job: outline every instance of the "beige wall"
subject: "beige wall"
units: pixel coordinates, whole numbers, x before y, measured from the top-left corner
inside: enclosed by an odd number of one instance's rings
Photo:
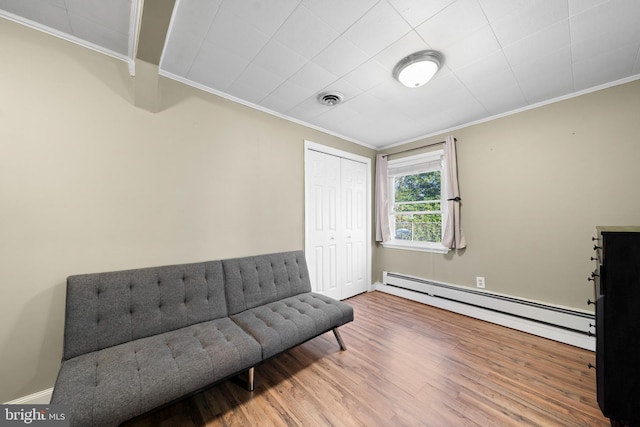
[[[125,63],[0,19],[0,202],[0,278],[0,403],[52,387],[61,358],[66,276],[74,274],[214,259],[304,248],[303,151],[305,139],[371,157],[374,151],[196,90],[167,79],[160,78],[161,112],[154,114],[133,106],[133,79],[129,77]]]
[[[487,290],[588,310],[586,300],[593,297],[593,286],[586,279],[595,266],[589,259],[593,254],[591,240],[596,225],[640,225],[640,80],[451,132],[459,139],[457,144],[463,225],[468,245],[466,250],[444,255],[378,248],[374,252],[374,281],[382,280],[382,271],[393,271],[475,288],[475,276],[485,276]],[[393,149],[389,152],[445,139],[443,135]]]

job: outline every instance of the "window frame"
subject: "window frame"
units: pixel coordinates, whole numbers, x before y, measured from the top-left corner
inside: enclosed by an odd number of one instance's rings
[[[393,174],[389,173],[388,180],[388,207],[389,215],[388,219],[392,237],[391,240],[382,242],[383,247],[388,248],[439,253],[445,254],[449,252],[449,248],[443,246],[441,242],[430,242],[395,239],[395,218],[396,212],[394,212],[395,196],[394,178],[398,176],[404,176],[413,175],[412,173],[400,174]],[[446,192],[446,166],[444,160],[444,150],[440,149],[424,153],[404,157],[397,159],[392,159],[388,161],[388,166],[389,170],[397,166],[407,167],[416,166],[420,164],[429,163],[439,161],[440,167],[432,170],[440,170],[441,175],[440,180],[441,189],[440,194],[440,214],[442,217],[441,224],[441,232],[444,233],[447,217],[448,210]],[[432,203],[435,201],[426,201]]]

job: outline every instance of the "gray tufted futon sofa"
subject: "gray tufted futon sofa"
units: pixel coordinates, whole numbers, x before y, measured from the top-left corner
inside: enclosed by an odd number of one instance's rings
[[[346,349],[336,328],[353,320],[353,309],[348,305],[311,291],[309,276],[303,252],[296,251],[235,259],[72,276],[68,278],[63,360],[54,389],[51,404],[69,404],[71,426],[99,426],[114,425],[191,394],[215,383],[246,371],[248,375],[248,387],[252,391],[254,367],[266,359],[332,329],[341,348]]]

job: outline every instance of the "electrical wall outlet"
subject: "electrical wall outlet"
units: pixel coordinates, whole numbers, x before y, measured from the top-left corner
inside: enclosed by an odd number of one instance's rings
[[[483,277],[476,277],[476,284],[477,288],[485,288],[485,278]]]

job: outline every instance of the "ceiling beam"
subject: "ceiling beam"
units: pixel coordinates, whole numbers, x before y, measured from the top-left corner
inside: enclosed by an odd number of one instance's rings
[[[175,0],[149,0],[143,3],[141,22],[136,58],[155,65],[159,65],[167,34],[169,25],[175,4]]]
[[[158,112],[159,101],[158,96],[158,74],[159,64],[164,47],[172,14],[175,4],[175,0],[142,0],[142,12],[135,63],[136,73],[134,84],[134,104],[138,107],[154,112]]]

